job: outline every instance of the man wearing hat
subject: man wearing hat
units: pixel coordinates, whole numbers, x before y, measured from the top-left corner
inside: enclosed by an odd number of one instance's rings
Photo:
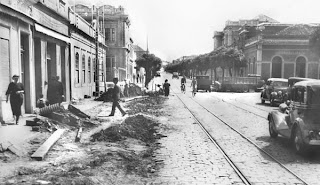
[[[119,109],[122,114],[123,117],[124,115],[125,117],[126,113],[121,107],[119,103],[120,97],[120,93],[121,89],[120,88],[117,84],[118,82],[118,78],[113,78],[114,87],[112,93],[113,104],[112,105],[112,110],[109,116],[114,116],[116,106]]]
[[[6,92],[6,102],[8,102],[9,95],[10,97],[10,103],[14,119],[15,119],[16,124],[18,124],[19,118],[21,115],[21,107],[23,103],[23,98],[24,88],[23,84],[18,82],[19,78],[19,76],[17,75],[13,75],[12,80],[13,78],[13,82],[10,83]]]
[[[63,95],[63,86],[61,82],[59,81],[58,80],[58,76],[52,76],[51,79],[48,84],[47,94],[47,98],[49,102],[50,105],[58,103],[59,104],[61,103],[64,96]]]

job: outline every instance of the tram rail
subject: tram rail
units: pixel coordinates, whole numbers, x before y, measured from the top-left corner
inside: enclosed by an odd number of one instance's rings
[[[193,98],[187,95],[187,97],[197,104],[205,110],[210,114],[216,118],[222,123],[226,125],[228,127],[233,131],[238,134],[243,138],[246,140],[260,151],[262,152],[284,169],[289,173],[291,174],[299,181],[303,184],[307,185],[308,183],[292,171],[266,151],[263,149],[250,139],[234,128],[229,124],[223,120],[218,116],[214,113],[199,103]],[[241,171],[224,150],[210,133],[201,121],[197,117],[192,111],[182,100],[179,96],[177,96],[187,110],[191,113],[193,117],[204,132],[210,140],[218,149],[223,155],[226,160],[235,171],[244,184],[252,184]],[[253,114],[257,116],[266,118],[262,116],[250,111],[248,111],[241,107],[235,105],[225,101],[223,101],[237,108],[244,110]],[[181,93],[177,93],[173,90],[174,94],[179,94]]]

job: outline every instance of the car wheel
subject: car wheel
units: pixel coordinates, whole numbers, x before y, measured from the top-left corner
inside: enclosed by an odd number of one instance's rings
[[[302,135],[301,129],[298,126],[295,130],[293,141],[295,152],[299,154],[305,154],[307,146],[306,148],[306,145],[303,140]]]
[[[270,118],[269,121],[269,133],[271,138],[277,138],[278,137],[278,133],[277,133],[275,128],[275,124],[272,118]]]

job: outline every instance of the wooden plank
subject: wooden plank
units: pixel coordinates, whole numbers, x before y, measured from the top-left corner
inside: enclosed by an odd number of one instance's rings
[[[20,148],[19,148],[16,146],[12,144],[8,147],[8,151],[9,150],[13,153],[20,157],[24,156],[25,155],[27,154]]]
[[[32,154],[31,158],[33,158],[37,160],[43,160],[45,156],[48,152],[50,149],[62,135],[65,131],[65,129],[59,129],[53,133],[36,151]]]
[[[20,157],[26,155],[26,152],[22,149],[13,144],[9,141],[5,141],[1,144],[2,150],[3,151],[8,150],[10,151],[16,155]]]
[[[80,142],[81,136],[83,129],[82,127],[79,127],[75,140],[75,142]]]

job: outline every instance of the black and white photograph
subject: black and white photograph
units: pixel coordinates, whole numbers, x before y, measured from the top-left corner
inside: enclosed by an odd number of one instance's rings
[[[0,0],[0,185],[320,185],[320,25],[319,2],[315,0],[270,0],[266,1],[244,0],[218,1],[214,0]]]

